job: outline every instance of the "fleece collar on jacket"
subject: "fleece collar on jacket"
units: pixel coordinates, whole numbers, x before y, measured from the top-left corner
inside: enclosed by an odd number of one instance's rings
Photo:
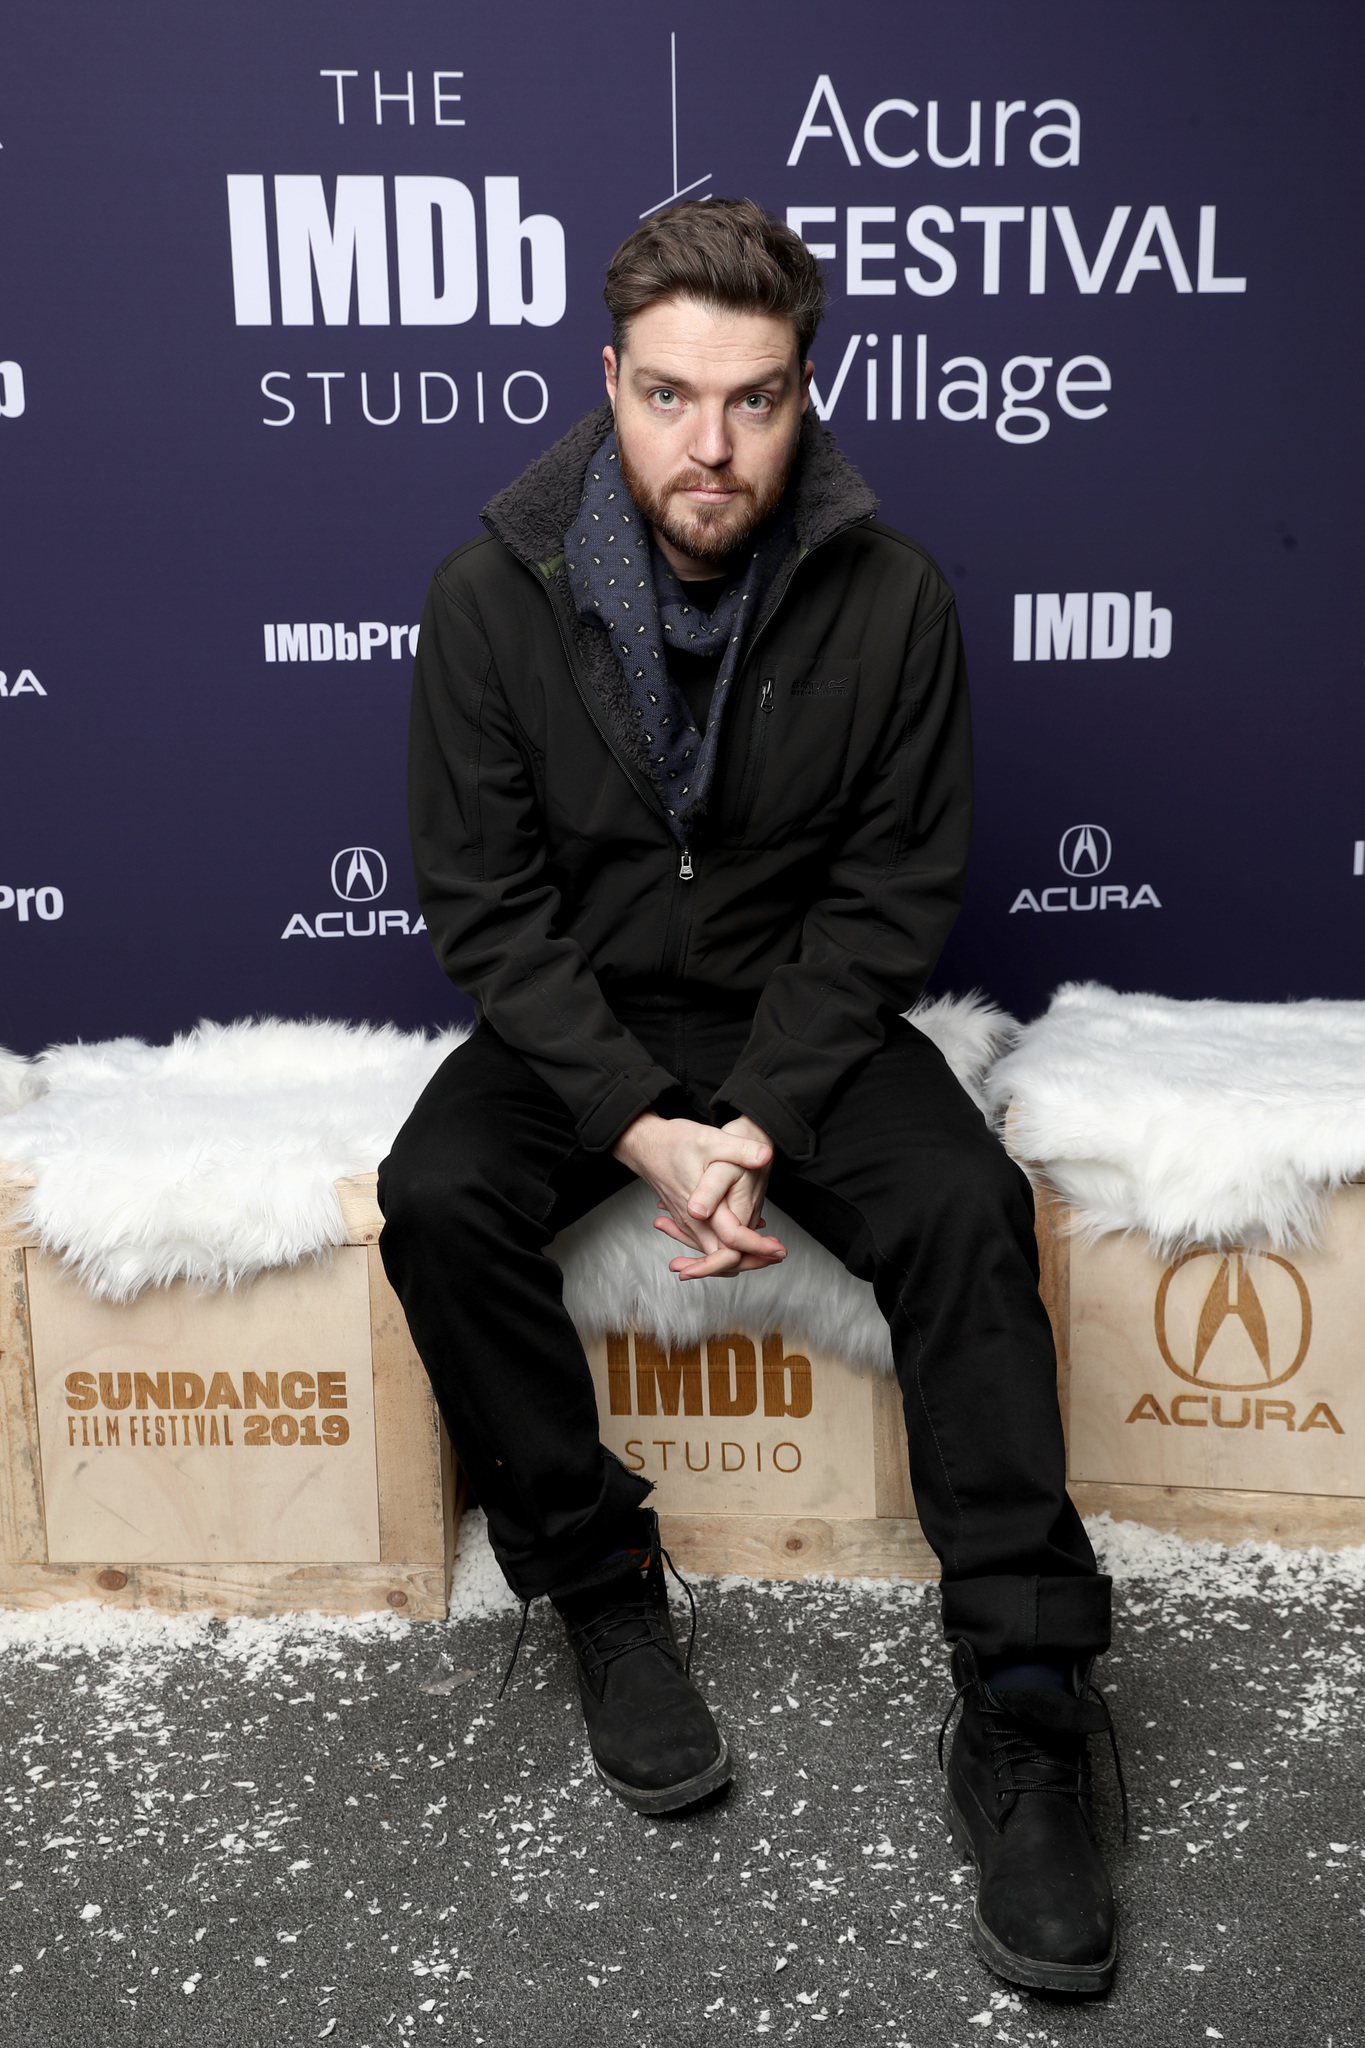
[[[486,529],[547,581],[581,677],[591,692],[603,727],[619,756],[649,788],[656,809],[648,754],[635,721],[625,677],[600,626],[580,619],[568,588],[562,556],[564,534],[580,508],[586,464],[615,424],[610,406],[604,404],[581,419],[514,482],[492,497],[481,515]],[[796,565],[807,552],[851,525],[876,515],[877,499],[841,451],[829,430],[809,410],[803,420],[793,480],[793,546],[771,582],[753,630],[756,637],[782,598]]]

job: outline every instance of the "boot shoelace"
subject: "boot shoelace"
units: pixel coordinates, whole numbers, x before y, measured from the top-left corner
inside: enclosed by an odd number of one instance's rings
[[[590,1652],[603,1667],[620,1657],[647,1647],[657,1647],[676,1658],[676,1647],[667,1631],[666,1618],[647,1597],[643,1584],[639,1597],[619,1600],[588,1623],[569,1629],[576,1652],[585,1658]],[[690,1611],[690,1633],[683,1669],[689,1677],[697,1629],[697,1605],[690,1585],[676,1568],[668,1552],[659,1544],[657,1553],[651,1552],[640,1574],[644,1583],[656,1553],[686,1594]],[[496,1697],[501,1700],[516,1667],[526,1631],[532,1601],[523,1601],[519,1628],[510,1660]],[[644,1634],[633,1634],[628,1640],[613,1643],[605,1640],[611,1633],[632,1623],[643,1624]]]
[[[1058,1745],[1052,1746],[1028,1728],[983,1681],[974,1677],[958,1688],[943,1721],[938,1738],[939,1770],[945,1770],[944,1744],[948,1729],[960,1702],[979,1683],[990,1705],[984,1709],[986,1733],[991,1746],[993,1774],[998,1779],[1007,1772],[1006,1789],[1012,1794],[1047,1793],[1078,1799],[1090,1793],[1090,1770],[1084,1734],[1071,1737],[1058,1730]],[[1123,1840],[1128,1841],[1129,1803],[1116,1733],[1106,1701],[1094,1685],[1088,1682],[1080,1698],[1092,1697],[1102,1710],[1120,1796]],[[1060,1744],[1075,1745],[1075,1762],[1059,1752]]]

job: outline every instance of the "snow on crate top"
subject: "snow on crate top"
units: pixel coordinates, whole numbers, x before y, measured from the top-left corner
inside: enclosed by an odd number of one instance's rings
[[[1017,1155],[1036,1163],[1077,1210],[1085,1233],[1142,1232],[1165,1257],[1199,1244],[1228,1248],[1241,1245],[1287,1251],[1318,1242],[1329,1193],[1365,1174],[1365,1002],[1308,1001],[1278,1004],[1245,1004],[1120,994],[1093,983],[1060,988],[1044,1017],[1027,1026],[987,1078],[991,1107],[1009,1113],[1010,1142]]]

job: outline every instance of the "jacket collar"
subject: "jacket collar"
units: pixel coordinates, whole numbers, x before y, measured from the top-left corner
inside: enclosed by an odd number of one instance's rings
[[[594,721],[644,801],[662,819],[666,818],[621,667],[601,626],[581,619],[572,600],[563,563],[564,536],[579,511],[587,463],[613,426],[613,411],[606,403],[585,416],[511,484],[493,496],[481,516],[488,531],[542,579],[556,611],[576,680]],[[799,561],[810,549],[877,512],[877,500],[822,423],[809,411],[803,421],[794,476],[793,545],[774,577],[752,632],[756,640],[780,603]]]
[[[514,482],[496,494],[485,507],[481,518],[489,531],[523,561],[536,566],[547,565],[562,553],[563,537],[579,510],[587,462],[614,425],[611,407],[605,403],[582,418]],[[876,515],[877,499],[839,447],[832,433],[809,410],[803,420],[795,468],[793,508],[795,539],[799,556],[850,525]]]

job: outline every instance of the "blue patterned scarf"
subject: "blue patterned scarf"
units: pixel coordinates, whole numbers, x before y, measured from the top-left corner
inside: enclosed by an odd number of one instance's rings
[[[714,772],[725,701],[742,657],[749,624],[791,542],[790,513],[785,503],[754,537],[742,568],[708,615],[689,602],[686,588],[652,544],[648,524],[635,506],[621,472],[614,430],[595,452],[586,469],[582,505],[564,541],[566,571],[579,616],[604,626],[626,677],[635,718],[640,721],[652,773],[676,840],[683,846],[705,809]],[[705,732],[699,732],[683,694],[667,674],[666,649],[670,644],[692,654],[720,659]]]

